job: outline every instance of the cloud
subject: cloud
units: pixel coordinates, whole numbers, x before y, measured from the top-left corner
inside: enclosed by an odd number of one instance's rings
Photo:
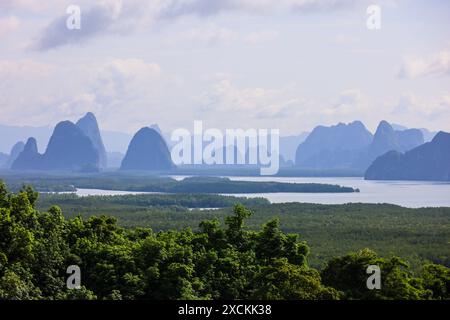
[[[353,0],[286,0],[287,3],[291,4],[292,8],[298,11],[308,12],[315,11],[329,11],[333,10],[341,9],[353,6],[357,2]]]
[[[341,92],[335,102],[330,103],[330,107],[323,108],[323,114],[330,116],[338,117],[343,116],[351,116],[357,114],[368,113],[369,107],[368,98],[364,96],[362,92],[358,89],[349,89]]]
[[[280,128],[283,134],[290,132],[299,132],[303,130],[310,130],[319,124],[330,125],[339,122],[350,122],[357,119],[371,125],[386,117],[389,111],[379,107],[373,108],[370,98],[357,88],[345,90],[329,97],[308,95],[307,91],[295,84],[272,88],[239,86],[229,75],[219,75],[218,77],[210,81],[210,86],[198,99],[197,105],[201,106],[196,116],[200,119],[207,119],[209,123],[218,127],[234,127],[243,125],[270,128]]]
[[[120,108],[127,104],[131,105],[126,108],[129,111],[135,101],[149,96],[149,94],[155,94],[155,89],[162,73],[160,66],[158,64],[145,62],[139,59],[113,59],[105,63],[96,71],[97,75],[90,89],[89,93],[95,96],[98,103],[106,108],[112,109],[116,106]]]
[[[450,75],[450,50],[444,50],[434,55],[424,58],[420,58],[416,57],[410,58],[405,59],[402,65],[398,74],[399,78],[416,78],[428,76],[439,76]]]
[[[45,77],[51,73],[54,69],[52,65],[45,63],[39,62],[29,59],[23,59],[21,60],[0,60],[0,72],[1,78],[3,83],[16,79],[23,80],[29,78],[33,78],[39,76]]]
[[[360,90],[356,89],[351,89],[341,92],[341,93],[339,98],[337,102],[334,106],[335,109],[340,109],[345,108],[349,106],[356,106],[362,104],[362,103],[364,99],[362,94]]]
[[[0,11],[6,12],[15,11],[30,12],[34,13],[47,12],[50,10],[56,12],[61,9],[68,6],[72,2],[69,0],[47,0],[43,1],[39,0],[0,0]],[[83,2],[84,3],[89,0],[78,0],[77,3]]]
[[[294,117],[312,117],[316,118],[325,117],[335,118],[351,116],[350,118],[357,114],[368,114],[370,111],[369,99],[358,89],[350,89],[342,91],[338,96],[325,103],[320,103],[316,100],[306,98],[300,94],[301,90],[296,85],[292,85],[279,88],[245,87],[243,88],[236,85],[228,75],[219,75],[213,80],[209,89],[203,93],[199,100],[203,112],[219,113],[235,115],[236,113],[243,114],[248,114],[257,119],[271,119],[275,118],[284,119],[290,119]]]
[[[4,18],[0,18],[0,38],[1,38],[18,29],[20,25],[20,22],[18,18],[14,16],[9,16],[11,17]]]
[[[445,94],[437,98],[430,98],[426,99],[418,97],[415,93],[404,93],[400,98],[398,103],[392,110],[391,114],[397,116],[403,116],[414,115],[417,119],[417,117],[423,121],[429,121],[431,122],[439,120],[440,121],[447,119],[450,114],[450,94]]]
[[[246,43],[251,44],[256,44],[265,42],[273,40],[279,36],[278,32],[271,30],[265,30],[267,31],[254,32],[247,35],[244,39]]]
[[[220,114],[219,119],[232,118],[238,113],[242,116],[246,115],[251,118],[257,119],[289,118],[298,113],[298,107],[306,101],[297,94],[297,89],[289,86],[275,89],[258,87],[246,87],[242,88],[235,85],[229,75],[218,74],[212,81],[210,87],[198,98],[202,113],[208,113],[210,116]]]
[[[25,122],[46,125],[51,124],[62,119],[75,119],[80,115],[88,111],[93,111],[100,117],[109,128],[120,128],[124,130],[145,124],[145,119],[151,120],[164,115],[165,100],[172,101],[166,96],[177,90],[172,84],[170,77],[166,76],[158,64],[137,59],[109,59],[105,61],[97,61],[86,64],[61,65],[57,64],[51,65],[31,60],[7,61],[0,61],[0,78],[5,81],[0,81],[0,104],[2,111],[2,122],[7,122],[19,124]]]
[[[280,0],[276,1],[270,0],[223,0],[219,1],[203,0],[173,0],[171,1],[163,1],[165,4],[159,14],[160,18],[173,18],[186,15],[209,16],[219,14],[225,12],[235,11],[253,14],[268,13],[275,11],[289,11],[300,12],[323,11],[333,10],[346,7],[355,3],[355,0]]]
[[[0,103],[2,121],[18,121],[16,117],[20,112],[19,121],[25,121],[27,117],[33,118],[33,113],[32,109],[42,101],[47,99],[49,91],[44,84],[55,75],[56,70],[53,65],[36,61],[31,59],[22,59],[20,60],[0,60],[0,88]]]
[[[208,45],[214,45],[223,43],[227,43],[237,38],[237,34],[233,31],[229,29],[210,24],[205,26],[201,28],[194,28],[184,32],[183,36],[186,40],[191,41],[204,43]]]
[[[94,6],[85,11],[82,8],[81,15],[81,29],[72,30],[66,27],[66,22],[69,16],[67,15],[62,16],[53,21],[44,31],[42,37],[33,46],[38,50],[46,50],[68,44],[77,44],[85,41],[103,32],[112,31],[114,25],[118,20],[122,10],[121,2],[115,2],[111,2]]]
[[[173,19],[188,15],[203,16],[217,15],[224,12],[237,12],[251,14],[271,13],[275,11],[285,11],[297,13],[316,11],[327,11],[347,7],[356,0],[281,0],[277,1],[269,0],[223,0],[219,1],[207,0],[154,0],[150,1],[138,0],[104,0],[93,6],[86,5],[82,6],[81,22],[82,26],[80,30],[70,30],[66,28],[67,14],[61,15],[50,23],[34,43],[32,47],[38,50],[47,50],[70,44],[79,44],[100,35],[109,34],[125,34],[139,28],[147,28],[157,21]],[[249,42],[256,42],[268,37],[274,37],[273,32],[250,35]],[[223,32],[217,35],[223,37],[230,36]],[[213,40],[216,35],[209,35]]]

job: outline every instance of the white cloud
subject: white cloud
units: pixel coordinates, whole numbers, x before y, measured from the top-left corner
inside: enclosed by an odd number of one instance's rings
[[[49,89],[46,85],[51,78],[55,76],[56,69],[53,65],[29,59],[23,59],[21,60],[0,60],[0,89],[0,105],[2,116],[2,122],[9,122],[20,123],[33,118],[36,107],[44,100],[49,101]]]
[[[20,24],[20,22],[18,18],[14,16],[10,16],[6,18],[0,18],[0,38],[6,36],[19,28]]]
[[[25,122],[46,125],[65,119],[75,119],[82,114],[88,111],[96,112],[99,117],[105,120],[105,125],[126,130],[137,126],[147,119],[151,119],[154,112],[163,115],[164,101],[163,96],[170,92],[171,79],[165,75],[158,64],[146,62],[139,59],[108,59],[87,64],[61,65],[51,65],[31,60],[7,61],[0,61],[0,78],[5,81],[0,81],[0,104],[2,111],[2,122],[21,124]]]
[[[30,77],[44,77],[50,74],[54,69],[52,65],[50,64],[39,62],[29,59],[23,59],[21,60],[0,60],[0,73],[3,83],[19,78],[21,80],[26,79]]]
[[[0,10],[6,12],[12,11],[19,12],[17,11],[26,12],[37,13],[50,12],[64,12],[64,8],[73,3],[75,1],[69,0],[44,0],[46,1],[38,0],[0,0]],[[93,1],[85,0],[77,0],[76,3],[80,5],[91,3]]]
[[[279,128],[283,134],[290,132],[299,132],[303,130],[309,130],[320,124],[329,125],[339,122],[350,122],[356,120],[360,120],[370,125],[388,117],[389,110],[378,107],[374,108],[369,97],[356,88],[345,90],[329,97],[313,97],[309,95],[297,85],[294,84],[276,88],[250,87],[240,86],[229,76],[221,75],[212,81],[210,86],[199,99],[200,110],[198,114],[218,127],[236,127],[236,123],[241,126],[243,125],[270,128]]]
[[[251,33],[246,36],[244,40],[247,43],[252,44],[256,44],[273,40],[279,36],[278,32],[271,30],[265,30],[267,31],[253,32]]]
[[[233,31],[229,29],[210,24],[202,27],[203,28],[193,28],[183,33],[184,38],[190,41],[199,42],[204,43],[208,45],[213,45],[227,43],[237,38],[237,34]]]
[[[267,13],[277,11],[292,11],[296,12],[323,11],[327,11],[347,7],[357,2],[354,0],[280,0],[276,1],[270,0],[223,0],[219,1],[203,0],[172,0],[170,1],[161,1],[163,4],[160,16],[166,18],[172,18],[185,15],[190,15],[206,16],[218,14],[224,12],[237,11],[256,14],[263,13]]]
[[[444,50],[436,54],[425,58],[414,57],[406,58],[403,63],[401,67],[399,72],[399,76],[403,78],[415,78],[434,75],[437,76],[450,75],[450,50]]]
[[[335,101],[327,103],[330,106],[323,106],[321,113],[329,117],[334,118],[340,119],[342,117],[349,119],[358,115],[364,114],[368,115],[371,111],[370,107],[369,100],[359,89],[349,89],[341,92]]]
[[[442,120],[446,121],[446,120],[450,114],[450,94],[445,94],[439,97],[429,98],[425,99],[420,97],[413,93],[406,93],[401,96],[397,105],[393,108],[392,113],[393,115],[402,116],[406,116],[413,115],[417,117],[423,121],[433,121]]]
[[[249,112],[259,118],[270,117],[278,117],[283,116],[286,108],[293,106],[296,99],[288,96],[289,88],[275,89],[269,89],[260,87],[240,88],[235,85],[229,76],[223,75],[218,75],[211,87],[199,98],[203,111],[210,112],[219,112],[235,114],[235,112]]]
[[[154,0],[150,1],[138,0],[103,0],[93,5],[88,5],[83,2],[81,20],[82,18],[82,26],[80,30],[68,30],[65,26],[67,16],[65,12],[61,14],[48,25],[32,46],[39,50],[47,50],[70,44],[79,44],[95,37],[106,34],[125,34],[139,28],[149,28],[154,21],[173,19],[188,15],[204,16],[215,15],[225,12],[235,12],[256,14],[261,13],[267,14],[276,11],[284,11],[297,13],[315,11],[328,11],[350,6],[356,0],[281,0],[277,1],[269,0],[223,0],[219,1],[205,0]],[[249,35],[249,42],[257,41],[263,38],[275,36],[271,33]],[[226,30],[216,30],[215,34],[209,35],[214,42],[214,37],[230,37]],[[61,5],[64,1],[52,0]]]

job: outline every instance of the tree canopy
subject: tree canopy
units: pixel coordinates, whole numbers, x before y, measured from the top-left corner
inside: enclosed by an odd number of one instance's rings
[[[241,205],[235,205],[233,214],[226,218],[223,225],[217,220],[208,220],[201,222],[198,230],[185,229],[155,232],[148,228],[124,228],[118,225],[115,218],[103,215],[84,218],[65,219],[60,209],[55,206],[44,212],[36,210],[35,205],[39,195],[30,187],[24,187],[17,193],[10,193],[4,184],[0,182],[0,299],[296,299],[450,299],[450,270],[444,266],[435,264],[424,264],[421,274],[415,275],[410,271],[407,263],[396,257],[382,258],[369,249],[332,259],[322,271],[311,268],[308,264],[309,247],[295,234],[286,234],[281,230],[277,219],[270,220],[258,230],[247,230],[245,222],[253,213]],[[382,290],[370,290],[366,288],[367,265],[379,265],[382,271]],[[67,269],[69,265],[79,265],[81,272],[81,289],[68,289],[66,285]]]

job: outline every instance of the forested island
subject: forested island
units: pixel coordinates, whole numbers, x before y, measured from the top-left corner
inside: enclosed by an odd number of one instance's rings
[[[169,177],[162,177],[150,175],[116,174],[111,173],[107,174],[91,175],[72,175],[68,174],[60,175],[46,175],[35,173],[28,173],[26,174],[9,174],[2,177],[13,190],[17,191],[25,184],[33,185],[38,192],[65,192],[76,191],[77,188],[142,192],[175,193],[193,193],[214,194],[227,193],[234,194],[257,193],[276,193],[280,192],[295,193],[346,193],[359,192],[359,190],[351,187],[327,184],[311,183],[291,183],[269,182],[239,181],[233,181],[228,178],[216,177],[189,177],[179,181]]]

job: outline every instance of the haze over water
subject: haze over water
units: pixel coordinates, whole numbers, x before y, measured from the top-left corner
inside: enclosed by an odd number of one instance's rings
[[[362,178],[344,178],[340,177],[332,178],[275,177],[230,177],[231,180],[264,181],[289,182],[292,183],[317,183],[336,184],[360,189],[360,193],[285,193],[253,194],[245,196],[263,196],[273,203],[294,202],[300,202],[330,204],[359,203],[387,203],[399,205],[412,208],[450,206],[450,183],[415,181],[369,181]]]
[[[355,177],[326,177],[322,178],[300,177],[227,177],[231,180],[238,181],[270,181],[290,183],[312,183],[335,184],[359,189],[360,193],[261,193],[239,194],[227,194],[240,197],[263,197],[274,203],[297,202],[327,204],[364,203],[389,203],[411,208],[428,207],[450,207],[450,183],[437,182],[409,181],[370,181]],[[144,192],[111,191],[105,190],[89,189],[78,189],[77,194],[81,196],[98,195],[145,194]],[[171,176],[178,181],[186,177],[185,176]]]

